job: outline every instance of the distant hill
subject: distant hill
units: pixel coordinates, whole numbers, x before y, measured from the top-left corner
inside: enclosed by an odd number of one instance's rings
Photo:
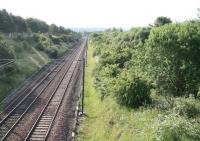
[[[72,28],[70,29],[76,32],[90,32],[99,31],[103,31],[107,28]]]

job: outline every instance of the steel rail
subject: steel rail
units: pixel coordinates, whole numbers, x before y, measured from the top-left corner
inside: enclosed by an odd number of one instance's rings
[[[20,120],[25,114],[32,105],[37,99],[44,91],[54,79],[56,75],[60,72],[65,65],[67,63],[63,63],[63,64],[60,68],[56,73],[54,76],[47,84],[40,92],[36,98],[35,96],[35,98],[23,113],[16,121],[12,127],[10,129],[5,135],[6,136],[4,136],[0,139],[3,140],[9,135],[12,130],[17,124]],[[17,106],[3,119],[0,123],[0,126],[2,126],[2,125],[11,115],[26,99],[27,98],[29,97],[27,96],[25,97],[24,98],[19,104],[18,102]],[[71,56],[76,53],[77,49],[74,51],[74,53],[67,57],[67,58]],[[29,96],[31,94],[30,92]]]
[[[3,113],[4,112],[10,108],[10,106],[23,96],[25,95],[23,94],[31,88],[29,87],[24,88],[26,89],[19,90],[14,93],[20,94],[12,97],[11,95],[12,99],[13,100],[9,103],[10,104],[6,106],[2,112],[0,112],[0,117]],[[30,82],[32,83],[38,83],[37,81],[42,79],[42,77],[44,78],[45,77],[47,78],[50,74],[51,76],[51,72],[52,74],[56,68],[59,67],[58,62],[53,68],[49,68],[51,67],[49,66],[53,64],[49,64],[48,68],[45,70],[42,71],[50,70],[50,73],[46,74],[45,76],[38,76],[40,77],[34,80]],[[62,61],[66,61],[66,60],[68,57],[69,53],[66,54],[68,55],[66,55],[60,59],[58,60]],[[0,105],[3,105],[4,99],[0,102]],[[35,86],[32,88],[31,89],[35,88],[36,90]],[[29,77],[27,80],[24,81],[28,81]],[[41,71],[41,74],[40,75],[43,73]],[[7,98],[6,96],[5,100]]]
[[[82,49],[78,55],[77,55],[72,64],[72,65],[69,67],[73,69],[68,82],[63,94],[62,95],[62,96],[59,102],[56,106],[57,106],[53,114],[51,115],[53,115],[51,121],[49,122],[49,126],[46,133],[44,137],[44,140],[46,140],[51,128],[54,121],[58,113],[60,107],[64,98],[66,92],[69,86],[71,80],[72,80],[74,73],[76,70],[78,66],[77,67],[78,62],[78,58],[80,58],[80,54],[81,54],[83,50]],[[56,91],[53,96],[52,94],[52,96],[48,101],[48,102],[43,109],[40,114],[38,118],[34,124],[30,131],[25,139],[25,141],[31,140],[30,139],[30,138],[34,130],[37,126],[37,125],[41,119],[46,110],[54,97],[56,93]],[[75,61],[75,67],[73,68],[73,66],[72,66]],[[62,83],[61,81],[60,85]],[[57,91],[59,88],[58,86],[58,88]]]
[[[57,65],[53,67],[53,69],[44,76],[39,83],[36,84],[31,90],[21,101],[23,101],[25,99],[34,91],[45,81],[47,77],[51,75],[51,73],[59,66]],[[10,102],[8,106],[6,106],[6,107],[1,113],[0,111],[0,116],[2,116],[5,111],[9,110],[9,107],[10,109],[12,105],[16,102],[18,101],[16,100],[20,100],[18,99],[22,97],[25,95],[21,94],[18,98],[14,99],[11,103]],[[28,91],[29,89],[29,87],[27,88],[20,93],[23,93],[24,93]],[[0,120],[0,126],[1,124],[2,120],[1,122]],[[16,104],[15,108],[17,106]]]

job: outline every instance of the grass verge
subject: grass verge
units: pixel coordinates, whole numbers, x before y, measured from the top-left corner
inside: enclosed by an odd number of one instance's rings
[[[149,109],[144,108],[136,109],[129,109],[125,107],[118,105],[113,98],[108,96],[102,102],[100,93],[95,89],[94,84],[94,78],[92,74],[96,62],[94,57],[92,55],[94,50],[92,46],[89,46],[88,51],[88,55],[87,62],[88,62],[86,70],[85,89],[85,112],[87,116],[84,117],[79,127],[77,141],[155,141],[154,134],[154,125],[155,119],[159,113],[158,110],[149,108]]]

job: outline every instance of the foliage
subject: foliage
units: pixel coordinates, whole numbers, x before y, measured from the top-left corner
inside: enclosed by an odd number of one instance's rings
[[[128,72],[124,71],[126,72],[122,72],[117,78],[116,81],[117,81],[115,85],[114,86],[113,92],[115,95],[119,103],[127,106],[136,107],[136,106],[148,104],[150,101],[150,91],[151,87],[149,85],[145,80],[143,80],[134,74],[132,74]]]
[[[149,28],[133,28],[129,31],[123,32],[117,29],[111,29],[104,32],[91,34],[90,44],[95,47],[94,55],[99,60],[95,70],[96,84],[101,91],[103,95],[112,95],[115,97],[121,97],[119,103],[123,103],[125,105],[130,105],[131,102],[133,106],[143,105],[140,103],[145,103],[146,99],[142,99],[143,102],[137,102],[133,100],[134,94],[133,92],[136,84],[140,82],[136,78],[145,83],[143,86],[148,91],[143,91],[148,98],[150,89],[155,89],[157,94],[161,94],[165,96],[187,96],[192,95],[197,99],[200,83],[200,55],[200,27],[199,22],[194,21],[192,22],[187,22],[172,24],[167,24],[162,26]],[[141,97],[143,94],[139,93]],[[110,87],[111,84],[114,87]]]
[[[72,38],[68,40],[68,38],[63,39],[63,37],[68,36],[63,34],[59,36],[56,36],[52,35],[46,36],[47,35],[35,34],[34,33],[33,38],[36,43],[36,46],[35,44],[36,49],[41,50],[39,51],[43,51],[48,54],[50,58],[56,58],[61,56],[62,55],[61,48],[60,50],[59,46],[64,46],[63,43],[67,46],[69,47],[70,44],[74,44],[74,43],[78,42],[78,37],[80,37],[76,34],[73,34],[73,36],[69,33],[71,37]],[[66,46],[65,48],[67,48]]]
[[[2,32],[6,31],[4,32],[9,32],[15,29],[13,29],[14,27],[14,25],[12,19],[11,19],[9,14],[4,8],[1,12],[0,10],[0,22],[1,20],[0,25],[0,31]]]
[[[194,99],[195,98],[189,97],[191,98],[176,98],[173,100],[174,102],[172,110],[173,111],[179,115],[181,116],[185,116],[187,118],[195,118],[199,116],[200,114],[200,106],[199,101]]]
[[[128,108],[121,106],[109,95],[102,101],[100,97],[99,91],[93,87],[95,79],[93,74],[92,76],[92,69],[94,69],[94,65],[99,65],[102,59],[96,56],[92,57],[92,53],[97,49],[91,40],[88,50],[88,61],[86,69],[85,96],[85,112],[87,115],[81,123],[79,129],[78,137],[77,141],[82,140],[90,141],[99,140],[112,140],[127,141],[131,140],[152,141],[198,141],[200,138],[200,132],[199,117],[200,105],[199,100],[192,97],[188,98],[178,97],[171,97],[172,107],[168,106],[164,109],[160,109],[160,107],[141,107],[136,109]],[[131,61],[126,69],[124,67],[122,70],[115,64],[104,66],[98,67],[94,70],[100,70],[100,72],[93,71],[99,74],[99,76],[95,74],[95,77],[104,77],[103,85],[100,84],[104,89],[106,85],[108,87],[105,89],[116,89],[115,84],[112,77],[116,76],[118,80],[116,80],[118,87],[129,87],[130,84],[135,82],[130,81],[134,75],[139,75],[141,80],[145,80],[146,83],[148,78],[142,77],[144,73],[141,69],[146,67],[138,67],[139,62],[143,64],[146,61],[141,62],[142,55],[145,56],[145,48],[139,46],[134,49],[133,54],[135,59]],[[157,95],[159,101],[164,100],[162,95]],[[103,38],[102,32],[94,37]],[[117,74],[113,73],[113,70],[117,70]],[[105,49],[99,52],[103,53]],[[132,66],[134,63],[137,67]],[[103,89],[102,88],[100,92],[102,93]],[[100,43],[95,45],[102,45]],[[108,48],[111,46],[105,46]],[[139,56],[135,56],[137,53]],[[126,92],[122,94],[126,95]],[[130,80],[128,82],[125,80]],[[139,59],[135,58],[139,57]]]
[[[13,65],[12,66],[5,69],[1,70],[0,81],[0,101],[13,89],[19,86],[23,81],[29,77],[35,72],[37,71],[50,61],[51,58],[59,58],[63,56],[68,50],[68,49],[73,47],[77,42],[77,40],[74,40],[80,37],[76,34],[73,34],[75,39],[71,41],[66,41],[68,42],[63,41],[60,36],[55,36],[53,37],[59,40],[58,44],[54,43],[51,38],[47,35],[43,34],[38,34],[38,33],[31,36],[33,37],[28,37],[20,36],[15,39],[9,38],[7,38],[2,35],[0,35],[0,59],[15,59],[15,61]]]
[[[10,46],[8,46],[8,45],[4,39],[4,38],[1,34],[0,37],[0,59],[13,59],[15,55],[14,56],[14,51],[12,47]]]
[[[88,89],[86,98],[87,104],[91,111],[88,112],[92,118],[88,117],[86,120],[87,127],[83,127],[84,138],[90,140],[131,140],[136,138],[136,140],[181,141],[195,141],[200,140],[200,123],[199,119],[200,115],[200,108],[198,96],[200,92],[200,55],[200,25],[198,21],[194,21],[178,23],[173,23],[169,20],[161,18],[156,26],[144,28],[133,28],[127,32],[120,29],[110,29],[103,32],[98,32],[90,34],[89,50],[94,49],[93,56],[96,62],[95,68],[93,72],[95,86],[99,91],[94,90],[91,83],[87,85],[93,90]],[[148,118],[148,131],[144,126],[138,132],[135,138],[125,133],[118,132],[118,137],[113,130],[119,130],[124,127],[131,130],[131,135],[136,131],[131,127],[136,127],[147,120]],[[151,113],[149,117],[141,117],[137,117],[142,120],[135,119],[131,121],[135,114],[139,114],[143,110],[144,116],[150,111],[158,111],[157,115]],[[118,114],[119,108],[125,108],[131,111],[129,116],[123,113]],[[112,106],[113,101],[126,106],[116,105]],[[94,124],[96,128],[92,131],[89,127]],[[144,132],[143,136],[148,138],[141,139],[141,132]],[[89,130],[91,133],[84,133],[85,129]],[[121,125],[121,120],[126,119],[123,123],[124,126]],[[97,130],[102,132],[97,134]],[[151,132],[151,136],[146,135]],[[126,134],[127,138],[122,135]],[[132,109],[131,107],[138,107]],[[101,95],[98,95],[100,91]],[[95,109],[90,107],[96,107]]]
[[[196,141],[200,140],[200,135],[199,137],[200,131],[200,124],[199,120],[200,112],[200,105],[198,100],[197,100],[192,97],[188,98],[174,98],[172,107],[170,108],[166,111],[158,116],[155,121],[155,135],[156,140],[161,141]]]
[[[154,109],[145,109],[147,108],[135,109],[127,108],[116,103],[112,96],[107,96],[102,102],[101,96],[98,90],[94,86],[94,81],[95,79],[92,73],[94,68],[96,64],[98,64],[96,59],[92,55],[94,51],[94,47],[89,44],[87,59],[87,63],[85,79],[85,89],[84,112],[87,116],[81,116],[79,121],[80,121],[78,128],[78,133],[75,137],[77,141],[135,141],[155,141],[154,136],[155,136],[154,131],[154,118],[156,118],[158,114],[158,110]],[[109,86],[112,87],[112,85]]]
[[[152,29],[148,39],[145,44],[146,47],[144,57],[146,70],[151,78],[157,89],[163,94],[167,94],[175,96],[179,96],[193,94],[196,98],[198,91],[200,75],[200,55],[199,57],[200,51],[200,28],[199,23],[186,23],[188,22],[180,24],[173,24],[167,25],[157,28]]]
[[[141,47],[149,36],[150,28],[134,28],[127,32],[123,32],[120,30],[115,29],[106,31],[105,33],[98,33],[100,34],[95,33],[91,35],[91,43],[95,48],[94,55],[99,55],[99,62],[96,67],[95,72],[96,79],[96,83],[98,87],[102,92],[103,96],[107,95],[111,95],[115,97],[119,103],[125,105],[134,107],[142,105],[150,101],[150,86],[148,82],[143,78],[141,74],[136,74],[135,69],[133,70],[130,64],[130,62],[135,55],[137,55],[138,50],[137,48]],[[111,84],[114,87],[110,87]]]
[[[27,20],[26,18],[26,22],[28,27],[32,32],[37,33],[39,32],[44,33],[48,32],[49,28],[49,26],[43,21],[36,19],[32,18],[28,18]]]
[[[172,23],[171,19],[167,17],[159,16],[161,17],[157,17],[154,23],[156,25],[154,26],[160,27],[158,26],[163,26],[163,25]]]
[[[47,23],[41,20],[33,18],[29,18],[25,19],[19,16],[11,15],[13,14],[9,13],[4,9],[2,10],[0,10],[0,32],[7,33],[11,33],[16,32],[21,33],[25,32],[42,33],[48,33],[56,35],[61,34],[68,34],[73,32],[69,29],[65,29],[64,27],[55,25],[55,24],[48,25]]]
[[[50,25],[43,21],[38,19],[32,18],[25,19],[19,16],[15,16],[3,9],[4,10],[0,10],[0,59],[16,59],[12,66],[7,68],[8,69],[1,70],[0,83],[0,101],[9,93],[9,91],[15,88],[34,72],[36,71],[44,65],[48,63],[51,58],[58,58],[63,56],[65,52],[67,52],[69,48],[73,47],[80,39],[80,34],[76,33],[69,29],[65,29],[64,27],[60,26],[59,27],[54,24]]]
[[[161,115],[158,117],[158,121],[156,121],[156,140],[161,141],[196,141],[200,140],[200,129],[199,122],[196,120],[189,120],[184,117],[181,116],[174,113],[170,113],[172,114],[165,115]]]

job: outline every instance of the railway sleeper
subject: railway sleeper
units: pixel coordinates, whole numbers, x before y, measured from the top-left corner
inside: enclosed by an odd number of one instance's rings
[[[46,132],[46,130],[42,129],[34,129],[36,130],[32,133],[37,132]]]
[[[28,140],[33,141],[44,141],[44,136],[43,138],[39,137],[32,137]]]
[[[4,131],[10,129],[5,125],[0,128],[0,133],[2,133]]]

